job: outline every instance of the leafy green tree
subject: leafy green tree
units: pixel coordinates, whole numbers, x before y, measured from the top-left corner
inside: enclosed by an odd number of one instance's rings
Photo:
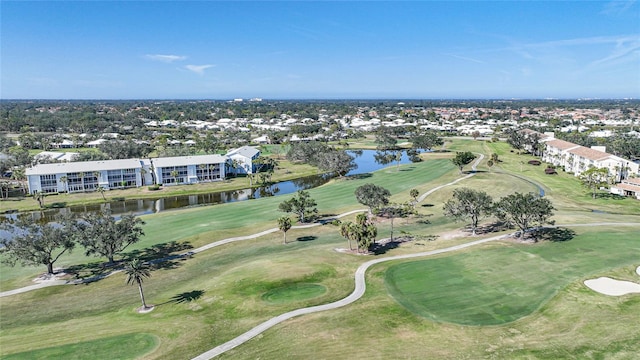
[[[343,150],[332,150],[317,155],[318,167],[322,170],[328,172],[337,174],[340,176],[345,176],[348,172],[357,168],[358,166],[355,162],[355,158]]]
[[[375,210],[375,215],[385,217],[390,219],[390,224],[391,228],[390,231],[390,240],[393,241],[394,225],[394,218],[405,218],[410,216],[416,214],[414,207],[408,204],[391,204],[379,208]]]
[[[110,140],[98,145],[99,150],[105,154],[111,159],[119,159],[142,158],[146,157],[150,152],[152,150],[150,146],[144,143],[137,143],[134,141],[130,141]]]
[[[412,149],[419,150],[431,150],[437,146],[443,145],[443,139],[439,137],[435,132],[431,131],[425,131],[424,133],[416,135],[410,138],[411,145]]]
[[[456,152],[456,153],[455,157],[451,160],[459,169],[461,174],[465,165],[469,164],[470,163],[475,159],[475,155],[472,153],[468,151],[464,152]]]
[[[53,223],[45,223],[35,220],[30,216],[20,216],[16,219],[9,218],[0,223],[0,228],[14,235],[10,238],[0,240],[2,251],[5,255],[3,261],[12,266],[19,262],[24,266],[35,265],[45,265],[49,274],[55,273],[53,267],[56,261],[64,254],[72,251],[76,244],[76,235],[78,231],[78,223],[74,217],[70,215],[57,217]]]
[[[513,130],[509,132],[507,139],[507,143],[508,143],[514,148],[518,150],[522,150],[525,146],[526,142],[525,136],[521,132],[516,130]]]
[[[608,169],[604,168],[591,167],[580,174],[579,177],[584,187],[588,188],[592,193],[592,198],[595,199],[599,188],[606,186],[610,183],[611,179]]]
[[[119,221],[112,217],[109,211],[105,211],[98,213],[88,213],[83,216],[83,220],[81,224],[80,242],[85,248],[86,255],[103,256],[107,258],[110,263],[114,263],[115,256],[123,252],[126,248],[132,244],[137,243],[144,234],[141,226],[144,225],[144,221],[132,215],[123,215]]]
[[[106,201],[105,192],[105,188],[103,186],[99,186],[96,188],[96,192],[97,190],[102,196],[104,201]]]
[[[494,213],[500,220],[505,222],[510,225],[514,225],[520,229],[519,239],[523,239],[527,230],[535,226],[541,226],[544,224],[553,224],[551,218],[555,209],[550,200],[540,197],[533,193],[524,194],[516,192],[516,193],[501,198],[496,204],[494,208]]]
[[[124,271],[127,276],[126,281],[127,285],[133,285],[137,283],[142,304],[142,309],[149,309],[145,301],[142,285],[144,279],[150,277],[150,271],[147,265],[139,259],[136,258],[129,262],[125,267]]]
[[[318,212],[317,207],[316,209],[317,204],[315,200],[311,198],[308,192],[303,190],[299,190],[296,196],[279,204],[279,211],[296,214],[298,216],[298,220],[303,223],[307,220],[314,217]]]
[[[493,198],[485,192],[480,190],[476,190],[468,188],[458,188],[453,191],[453,198],[445,202],[444,207],[444,212],[445,216],[451,217],[456,221],[463,221],[468,219],[471,221],[472,233],[475,236],[479,221],[484,218],[490,216],[493,212]]]
[[[267,157],[261,156],[253,161],[253,164],[256,165],[256,171],[261,181],[262,185],[267,185],[271,180],[271,178],[278,164],[277,160]]]
[[[276,221],[278,221],[278,225],[279,229],[283,232],[284,236],[283,244],[287,244],[286,234],[288,230],[290,230],[292,226],[292,222],[290,218],[288,217],[281,217]]]
[[[389,198],[392,194],[386,188],[369,183],[356,188],[355,193],[356,198],[359,203],[368,207],[369,209],[369,214],[373,214],[373,209],[382,206],[389,204]]]

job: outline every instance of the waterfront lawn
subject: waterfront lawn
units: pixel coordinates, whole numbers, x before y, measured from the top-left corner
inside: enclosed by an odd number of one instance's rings
[[[229,237],[251,234],[276,227],[276,219],[287,214],[277,211],[278,204],[294,195],[279,196],[196,208],[162,212],[158,214],[141,216],[147,223],[144,227],[145,235],[140,242],[128,248],[127,252],[151,248],[156,245],[174,242],[182,243],[189,241],[185,245],[194,248]],[[412,164],[402,165],[398,168],[394,166],[373,173],[368,176],[338,179],[333,180],[329,183],[308,191],[316,201],[321,215],[336,215],[345,211],[365,208],[355,200],[354,192],[357,187],[369,182],[388,188],[391,192],[393,201],[409,201],[409,189],[416,187],[422,191],[448,181],[457,175],[451,162],[442,159]],[[5,264],[0,264],[0,270],[4,274],[0,280],[0,288],[4,290],[33,284],[29,281],[44,269],[40,267],[20,267],[10,268]],[[97,261],[97,259],[84,257],[83,249],[79,248],[72,253],[64,256],[56,263],[56,267],[65,267]]]
[[[156,191],[149,190],[149,186],[143,186],[138,188],[122,189],[115,189],[104,192],[106,200],[119,199],[144,199],[185,195],[204,194],[208,193],[244,189],[249,188],[250,182],[246,177],[231,178],[221,181],[186,185],[162,186]],[[98,191],[85,193],[70,193],[50,194],[44,197],[45,207],[50,207],[57,202],[66,206],[104,203],[103,195]],[[279,164],[272,176],[272,182],[279,182],[318,174],[319,170],[315,167],[305,164],[292,163],[287,160],[279,159]],[[31,196],[19,198],[13,198],[0,201],[0,214],[9,211],[32,211],[39,210],[39,204]]]

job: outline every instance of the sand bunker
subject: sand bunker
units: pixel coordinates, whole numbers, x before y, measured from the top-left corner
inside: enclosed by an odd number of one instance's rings
[[[583,282],[586,286],[595,291],[606,295],[615,296],[621,296],[634,293],[640,293],[640,284],[628,281],[621,281],[606,277],[599,277],[601,278],[587,280]]]

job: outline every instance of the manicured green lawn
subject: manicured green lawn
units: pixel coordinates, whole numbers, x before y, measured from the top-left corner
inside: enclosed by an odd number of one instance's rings
[[[276,304],[279,303],[286,303],[309,299],[322,295],[327,290],[324,286],[316,284],[306,283],[293,283],[295,284],[290,284],[270,290],[262,295],[262,299],[267,302]]]
[[[154,349],[158,344],[158,340],[154,335],[135,333],[133,334],[126,334],[83,342],[58,346],[42,349],[29,351],[10,355],[2,358],[8,360],[16,360],[23,359],[27,360],[46,359],[59,359],[72,360],[95,359],[135,359]]]
[[[582,284],[583,280],[600,276],[610,276],[618,279],[639,281],[634,269],[639,265],[637,227],[617,230],[610,228],[582,228],[574,239],[567,242],[524,245],[508,242],[489,244],[429,260],[406,262],[428,265],[427,277],[440,278],[434,289],[423,292],[433,303],[425,305],[433,314],[451,317],[447,319],[420,316],[400,304],[390,295],[387,283],[388,271],[406,263],[382,264],[370,269],[367,276],[367,292],[362,299],[344,308],[298,318],[284,323],[243,345],[222,355],[221,359],[333,358],[337,359],[400,358],[428,358],[563,359],[595,359],[599,358],[632,359],[640,352],[640,295],[613,297],[596,293]],[[484,311],[493,311],[483,301],[496,304],[501,301],[517,313],[518,309],[512,302],[512,296],[520,296],[519,304],[524,310],[518,319],[489,326],[456,324],[444,321],[463,318],[456,311],[469,315],[481,315],[474,322],[494,321]],[[479,290],[462,288],[462,280],[451,277],[461,274],[472,277]],[[493,294],[482,299],[466,298],[483,293]],[[455,287],[457,291],[447,289],[443,281]],[[444,268],[446,258],[454,270]],[[537,295],[534,289],[542,289],[545,293]],[[505,300],[496,300],[500,291]],[[625,247],[628,253],[619,258]],[[615,247],[606,245],[616,241]],[[500,290],[488,289],[494,286]]]
[[[127,251],[149,248],[155,245],[177,241],[188,241],[190,247],[198,247],[214,241],[233,236],[252,234],[267,229],[276,227],[276,219],[284,214],[277,211],[278,204],[294,195],[287,195],[197,208],[166,212],[142,217],[147,223],[144,227],[145,235],[141,241],[127,249]],[[394,201],[409,201],[409,190],[414,187],[426,188],[425,184],[448,181],[445,175],[453,170],[453,166],[449,161],[441,159],[414,164],[409,164],[391,168],[373,173],[371,177],[339,179],[317,188],[308,191],[316,201],[321,214],[336,214],[349,210],[363,208],[355,199],[354,192],[357,187],[369,182],[385,187],[391,191]],[[0,288],[6,290],[29,283],[42,269],[33,267],[20,267],[10,268],[0,263],[0,270],[4,274],[0,280]],[[65,267],[96,260],[84,256],[82,249],[77,249],[73,253],[60,259],[56,266]]]
[[[425,265],[430,283],[437,288],[439,279],[445,278],[460,289],[455,276],[462,274],[478,289],[461,289],[471,295],[484,296],[484,301],[463,298],[447,287],[438,288],[441,297],[432,300],[444,305],[456,304],[477,323],[499,321],[493,326],[466,326],[435,318],[444,315],[426,306],[430,314],[418,317],[390,296],[386,282],[387,271],[405,263],[376,265],[367,273],[367,291],[362,299],[344,308],[291,319],[220,357],[229,359],[478,358],[571,358],[605,357],[630,359],[640,351],[640,296],[610,297],[598,294],[582,286],[582,280],[600,275],[634,280],[640,240],[637,226],[574,228],[578,236],[567,242],[521,245],[509,242],[492,243],[449,255],[414,262]],[[142,315],[135,312],[140,302],[136,286],[127,286],[121,273],[90,284],[52,287],[0,299],[0,357],[32,350],[77,344],[131,334],[151,334],[159,340],[154,351],[138,355],[145,359],[188,359],[231,339],[271,317],[302,307],[323,304],[343,298],[353,290],[353,273],[360,264],[372,258],[334,251],[348,246],[333,224],[306,229],[292,229],[286,234],[290,244],[283,245],[280,232],[215,248],[185,259],[164,263],[144,284],[147,302],[157,306],[153,312]],[[146,237],[126,251],[137,254],[182,251],[232,236],[247,235],[276,226],[278,204],[290,196],[282,196],[144,216]],[[421,193],[461,176],[443,153],[425,155],[432,161],[389,168],[360,179],[340,179],[310,191],[323,216],[364,207],[355,201],[354,188],[369,182],[389,188],[394,202],[409,201],[409,190],[416,187]],[[442,204],[456,187],[466,186],[485,190],[495,197],[515,191],[535,191],[534,185],[522,179],[481,166],[477,176],[433,193],[417,208],[423,217],[395,222],[397,233],[404,231],[420,235],[443,235],[435,240],[413,241],[388,250],[383,256],[437,249],[466,242],[471,238],[450,238],[444,235],[463,226],[442,215]],[[558,207],[558,220],[583,223],[601,221],[638,222],[638,215],[596,214],[581,209],[583,198],[574,199],[569,184],[566,191],[556,191],[546,177],[534,178],[551,191],[549,196]],[[0,266],[1,290],[27,285],[43,268]],[[78,249],[60,260],[59,266],[83,265],[105,259],[89,259]],[[490,152],[485,141],[456,141],[446,144],[452,149]],[[515,155],[506,151],[500,170],[516,172]],[[389,235],[389,220],[378,221],[379,239]],[[486,308],[484,313],[463,307],[471,304]],[[495,299],[503,295],[505,307],[502,311]],[[417,302],[425,295],[415,292]]]
[[[546,242],[533,245],[513,244],[426,260],[407,262],[392,266],[387,270],[385,278],[389,291],[400,304],[418,315],[438,321],[469,325],[493,325],[507,323],[531,314],[558,291],[573,281],[589,274],[596,274],[618,266],[631,265],[639,261],[640,235],[635,237],[625,231],[613,229],[608,232],[586,233],[566,242]]]

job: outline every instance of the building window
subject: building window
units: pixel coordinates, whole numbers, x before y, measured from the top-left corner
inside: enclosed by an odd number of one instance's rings
[[[48,175],[41,175],[40,178],[40,184],[41,192],[46,193],[51,193],[58,192],[58,186],[56,176],[55,174],[50,174]]]

